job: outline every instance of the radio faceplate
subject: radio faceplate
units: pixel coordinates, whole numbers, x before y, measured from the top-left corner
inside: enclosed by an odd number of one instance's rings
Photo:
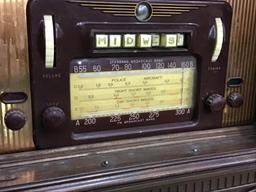
[[[0,115],[0,153],[8,153],[17,151],[34,150],[34,144],[32,138],[32,119],[30,90],[29,67],[27,39],[27,29],[26,14],[27,0],[22,1],[1,1],[0,6],[0,45],[0,80],[0,100],[1,104]],[[233,9],[233,14],[230,43],[228,69],[226,77],[226,82],[225,97],[227,101],[222,120],[222,127],[246,125],[252,124],[255,120],[255,87],[251,85],[255,80],[256,67],[255,62],[255,53],[256,39],[254,33],[256,29],[255,22],[255,10],[256,4],[255,0],[250,0],[246,3],[242,0],[225,0],[230,3]],[[186,1],[162,1],[151,3],[153,10],[157,12],[146,21],[135,20],[135,16],[134,12],[136,5],[139,1],[133,2],[118,1],[106,3],[108,1],[95,1],[77,2],[77,5],[83,4],[85,11],[93,10],[95,16],[104,15],[104,21],[112,21],[103,23],[108,26],[104,35],[114,35],[107,32],[109,31],[114,32],[115,39],[130,31],[128,26],[124,32],[123,27],[131,22],[122,22],[127,17],[131,17],[134,22],[149,24],[153,18],[165,18],[166,25],[170,26],[168,19],[171,11],[175,13],[172,18],[184,14],[191,16],[198,9],[204,9],[195,1],[185,5],[180,6]],[[14,114],[16,114],[20,115],[22,111],[26,118],[26,122],[22,129],[18,130],[9,129],[5,121]],[[98,48],[95,52],[105,52],[107,57],[109,51],[115,52],[111,57],[115,57],[126,51],[134,52],[130,48],[125,50],[116,48],[111,50]],[[168,33],[167,27],[163,28],[157,27],[152,31],[146,30],[142,35],[143,39],[147,37],[148,33],[157,30]],[[121,27],[114,29],[111,28],[119,23],[124,25]],[[180,3],[179,6],[185,11],[178,11],[176,3]],[[178,47],[178,51],[190,45],[186,43],[184,47]],[[115,22],[117,17],[122,17],[121,22]],[[52,66],[52,57],[49,57],[48,63]],[[189,36],[185,36],[185,43],[189,42]],[[173,34],[178,34],[181,29],[176,29]],[[40,54],[44,58],[44,47]],[[106,15],[113,16],[111,19],[106,19]],[[143,51],[144,48],[138,47],[137,51]],[[239,107],[233,102],[238,100]],[[45,23],[51,20],[47,16]],[[243,104],[241,107],[241,96],[243,99]],[[66,11],[70,8],[66,6],[64,11]],[[87,58],[84,56],[80,56],[76,58]],[[10,103],[6,98],[12,98]],[[146,56],[153,56],[149,52]],[[57,33],[59,38],[62,33]],[[163,13],[165,9],[169,13]],[[53,14],[53,12],[47,12],[47,14]],[[84,19],[89,22],[92,19]],[[157,47],[153,47],[155,53]],[[47,4],[44,9],[51,5]],[[131,32],[136,30],[134,27]],[[53,45],[51,42],[48,47]],[[27,97],[20,98],[22,95]],[[13,101],[13,95],[16,101]],[[133,13],[125,13],[128,11]],[[138,32],[142,32],[141,28]],[[41,23],[44,23],[42,18]],[[237,92],[240,96],[237,97]],[[165,5],[158,5],[160,3]],[[236,22],[239,20],[243,22]]]
[[[28,22],[29,56],[30,62],[33,118],[34,142],[38,148],[46,148],[122,138],[134,137],[174,132],[214,128],[221,126],[225,102],[224,98],[231,14],[231,8],[226,2],[218,1],[164,1],[150,1],[146,2],[130,1],[108,2],[107,5],[116,8],[110,10],[100,1],[92,1],[31,0],[27,6]],[[151,8],[150,17],[141,21],[142,17],[136,11],[142,5]],[[177,7],[181,10],[178,14],[164,13],[164,5]],[[119,13],[124,6],[130,10]],[[131,17],[130,9],[134,10]],[[95,10],[100,8],[104,11]]]

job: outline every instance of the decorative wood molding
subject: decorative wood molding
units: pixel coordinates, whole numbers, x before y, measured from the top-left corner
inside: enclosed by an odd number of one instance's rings
[[[240,185],[247,185],[256,182],[256,177],[252,179],[248,174],[256,174],[256,130],[254,126],[246,126],[244,127],[232,127],[224,129],[176,134],[139,139],[135,139],[94,144],[45,151],[38,151],[15,154],[5,155],[0,156],[0,191],[32,190],[35,191],[50,191],[54,190],[69,191],[77,190],[92,191],[135,191],[141,188],[147,189],[149,187],[163,186],[172,183],[178,183],[185,180],[195,182],[202,177],[212,179],[220,175],[226,175],[227,178],[236,177],[231,174],[243,172],[248,178],[249,183],[240,181]],[[238,187],[233,184],[229,187]],[[228,182],[222,184],[228,186]],[[223,182],[220,178],[218,182]]]

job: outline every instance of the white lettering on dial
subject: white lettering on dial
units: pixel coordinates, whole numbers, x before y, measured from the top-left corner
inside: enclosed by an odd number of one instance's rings
[[[118,122],[122,120],[120,115],[115,115],[110,117],[110,122],[113,123]]]
[[[86,118],[84,121],[84,125],[92,125],[96,124],[97,121],[96,118]]]

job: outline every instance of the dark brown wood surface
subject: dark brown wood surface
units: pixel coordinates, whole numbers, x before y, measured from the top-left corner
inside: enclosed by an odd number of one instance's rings
[[[161,191],[173,191],[171,187],[182,186],[182,182],[186,182],[184,190],[180,188],[176,191],[206,191],[226,189],[238,189],[242,186],[249,190],[253,189],[256,178],[256,128],[253,126],[245,126],[243,127],[232,127],[207,131],[193,132],[119,141],[110,142],[58,149],[28,152],[5,155],[0,156],[0,191],[15,191],[19,190],[46,191],[51,191],[55,190],[64,191],[72,191],[76,190],[91,191],[154,191],[153,188],[167,186]],[[204,184],[208,190],[203,190],[202,186],[197,190],[197,183],[207,178],[210,183]],[[214,178],[217,178],[215,185]],[[236,180],[237,173],[239,178]]]

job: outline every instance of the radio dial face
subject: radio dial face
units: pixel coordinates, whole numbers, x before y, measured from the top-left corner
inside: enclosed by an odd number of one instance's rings
[[[147,1],[117,1],[108,3],[97,1],[86,1],[86,7],[83,1],[74,1],[32,0],[27,6],[29,54],[33,115],[34,142],[37,147],[44,148],[81,144],[118,139],[129,138],[220,127],[222,122],[223,110],[225,103],[224,99],[229,35],[229,29],[231,18],[230,8],[226,3],[202,1],[179,1],[169,0],[161,2],[157,0]],[[215,38],[209,38],[209,33],[215,25]]]
[[[156,57],[110,58],[78,59],[71,61],[70,74],[70,104],[71,118],[76,132],[92,129],[96,129],[101,130],[105,127],[113,127],[115,126],[120,128],[151,124],[170,123],[180,121],[190,121],[193,117],[195,97],[197,66],[196,58],[192,56],[174,57]]]
[[[61,108],[53,106],[48,108],[43,112],[42,117],[43,124],[46,129],[53,129],[51,128],[57,129],[61,127],[64,123],[66,119],[65,113],[64,112]]]

